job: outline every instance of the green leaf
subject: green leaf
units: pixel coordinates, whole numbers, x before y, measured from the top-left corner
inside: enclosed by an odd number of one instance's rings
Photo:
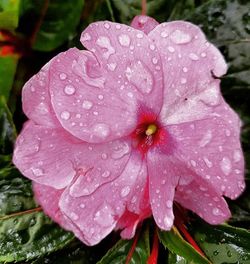
[[[171,252],[169,252],[168,258],[168,262],[166,263],[171,264],[191,264],[192,262],[187,261],[185,258]]]
[[[74,236],[70,233],[65,231],[59,227],[41,212],[37,212],[34,208],[34,212],[22,212],[22,214],[11,215],[0,218],[0,261],[5,262],[19,261],[33,259],[60,249],[64,247],[73,240]]]
[[[131,247],[133,243],[133,239],[131,240],[119,240],[106,254],[97,264],[110,264],[125,263],[128,254]],[[139,239],[132,257],[130,264],[143,264],[147,263],[147,260],[150,254],[149,238],[149,234],[147,229],[146,229]]]
[[[62,45],[66,41],[73,37],[76,31],[77,24],[79,24],[84,2],[83,0],[76,0],[74,1],[70,0],[66,0],[62,2],[61,0],[50,1],[47,11],[36,38],[33,48],[40,51],[50,51],[55,49]],[[35,1],[33,6],[29,12],[35,9],[36,14],[37,13]]]
[[[3,29],[12,30],[16,28],[18,24],[19,12],[19,8],[20,0],[0,0],[0,28]]]
[[[13,144],[16,137],[16,131],[12,118],[11,114],[6,103],[6,101],[4,97],[2,96],[0,96],[0,154],[10,154],[12,151]]]
[[[177,227],[173,227],[170,231],[158,231],[159,238],[164,247],[169,249],[171,252],[176,254],[193,263],[202,264],[209,264],[210,262],[193,248],[191,245],[184,240],[176,228]]]
[[[14,54],[12,55],[0,56],[0,77],[1,75],[0,82],[0,96],[4,96],[8,101],[9,96],[15,76],[18,59],[18,56]]]
[[[0,169],[0,217],[6,215],[16,212],[28,210],[36,207],[33,197],[31,186],[31,182],[25,178],[12,166]]]
[[[197,242],[203,250],[213,263],[219,264],[228,263],[226,264],[235,263],[245,264],[250,263],[250,232],[245,229],[233,227],[228,225],[214,226],[209,225],[204,222],[198,221],[197,223],[192,225],[191,228],[193,231],[194,236]]]

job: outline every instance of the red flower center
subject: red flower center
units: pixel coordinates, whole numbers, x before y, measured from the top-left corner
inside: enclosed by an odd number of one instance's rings
[[[167,140],[167,134],[165,130],[157,120],[157,118],[155,114],[148,114],[143,113],[139,118],[137,127],[131,135],[132,139],[132,143],[133,147],[137,149],[144,155],[151,147],[156,146],[162,143]]]

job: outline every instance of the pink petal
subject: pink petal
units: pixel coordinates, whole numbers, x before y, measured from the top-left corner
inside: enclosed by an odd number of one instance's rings
[[[185,172],[185,168],[177,160],[173,160],[171,156],[160,153],[158,149],[154,149],[148,152],[147,159],[149,178],[149,192],[150,200],[152,211],[155,221],[160,228],[166,230],[170,230],[173,224],[174,217],[173,212],[173,203],[175,191],[175,188],[178,183],[179,177]]]
[[[164,77],[165,90],[164,103],[161,113],[161,120],[167,124],[176,124],[187,121],[201,119],[209,112],[209,110],[220,103],[219,80],[215,80],[212,74],[218,77],[226,73],[227,67],[225,62],[221,54],[213,45],[208,42],[199,27],[187,22],[175,21],[176,22],[165,23],[161,24],[149,33],[149,37],[154,41],[161,55],[163,66],[163,71],[166,73]]]
[[[52,129],[37,125],[35,125],[32,121],[28,121],[17,140],[13,159],[14,163],[25,176],[39,183],[47,185],[59,189],[66,187],[76,175],[81,176],[76,179],[72,190],[75,196],[87,195],[95,191],[100,185],[112,180],[120,175],[129,158],[130,150],[130,144],[125,140],[119,140],[105,144],[99,145],[85,143],[77,140],[69,134],[60,129]],[[80,183],[81,188],[78,187]]]
[[[147,34],[155,28],[155,27],[160,24],[153,18],[148,16],[141,15],[139,15],[134,17],[131,23],[131,27],[142,31],[146,34]]]
[[[55,115],[52,107],[51,106],[50,96],[48,90],[48,72],[50,67],[51,61],[50,61],[35,75],[25,84],[22,90],[22,96],[23,110],[27,117],[34,121],[35,123],[49,127],[55,127],[60,126]]]
[[[63,214],[59,208],[58,204],[61,196],[64,190],[65,189],[58,190],[51,187],[33,182],[33,189],[35,197],[36,200],[39,205],[42,206],[44,213],[50,217],[53,221],[57,223],[66,230],[74,232],[75,235],[84,242],[84,238],[79,230],[73,223],[73,222],[64,215]]]
[[[181,159],[187,164],[189,164],[190,169],[211,183],[213,187],[219,194],[224,195],[233,199],[237,198],[242,192],[245,186],[244,179],[244,160],[239,138],[240,134],[240,127],[238,118],[231,112],[231,118],[223,114],[224,120],[220,117],[216,116],[194,122],[195,123],[187,123],[169,126],[167,127],[168,131],[176,141],[177,152],[181,154]]]
[[[226,202],[222,196],[218,195],[213,186],[210,185],[207,181],[200,178],[194,174],[189,174],[187,178],[191,177],[186,181],[181,180],[177,188],[175,196],[175,200],[179,203],[184,207],[191,210],[197,214],[206,221],[211,224],[220,224],[226,220],[231,216],[230,211]]]
[[[62,196],[59,205],[64,214],[68,216],[81,231],[88,245],[93,245],[98,243],[114,229],[119,219],[124,214],[126,203],[136,194],[132,191],[135,187],[137,178],[142,166],[142,162],[137,153],[133,152],[124,170],[117,179],[101,186],[93,193],[87,196],[74,197],[70,191],[75,183],[68,187]],[[141,193],[137,193],[138,197]]]

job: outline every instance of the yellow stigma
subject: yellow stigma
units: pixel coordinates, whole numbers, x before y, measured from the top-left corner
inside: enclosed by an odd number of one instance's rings
[[[147,128],[145,132],[146,135],[149,136],[154,134],[157,130],[157,126],[154,124],[150,124]]]

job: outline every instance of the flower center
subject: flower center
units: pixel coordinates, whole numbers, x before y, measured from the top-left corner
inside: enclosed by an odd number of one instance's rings
[[[148,125],[148,126],[145,132],[146,136],[148,136],[152,135],[156,133],[158,128],[157,127],[155,124],[152,124]]]
[[[136,149],[140,151],[142,155],[145,155],[149,149],[150,148],[159,144],[165,136],[165,131],[157,120],[157,116],[154,114],[150,113],[146,110],[145,112],[139,115],[137,127],[131,135],[132,141],[132,146]]]

